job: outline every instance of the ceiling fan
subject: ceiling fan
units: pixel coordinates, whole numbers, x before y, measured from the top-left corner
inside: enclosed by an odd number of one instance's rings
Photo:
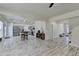
[[[55,3],[51,3],[49,6],[50,9],[54,4]]]

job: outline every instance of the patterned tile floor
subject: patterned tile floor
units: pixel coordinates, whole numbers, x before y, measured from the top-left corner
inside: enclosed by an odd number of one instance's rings
[[[22,41],[20,38],[7,39],[4,41],[0,42],[0,56],[78,56],[79,54],[79,48],[71,46],[68,48],[66,48],[57,43],[52,40],[42,40],[38,39],[36,40],[32,37],[30,38],[29,39],[29,40]]]

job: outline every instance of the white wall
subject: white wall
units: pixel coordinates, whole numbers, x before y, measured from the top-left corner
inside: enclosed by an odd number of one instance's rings
[[[58,27],[56,22],[51,23],[53,24],[53,39],[57,37],[57,27]]]
[[[79,17],[75,17],[75,18],[69,20],[69,24],[71,27],[69,28],[73,29],[79,25]]]
[[[53,25],[48,22],[46,24],[47,36],[48,41],[49,40],[53,40]]]
[[[69,12],[55,17],[53,17],[49,19],[50,21],[51,22],[59,20],[62,20],[68,18],[79,16],[79,10],[74,10],[76,11]]]
[[[72,30],[72,34],[71,43],[72,41],[71,45],[79,47],[79,26],[77,27]]]

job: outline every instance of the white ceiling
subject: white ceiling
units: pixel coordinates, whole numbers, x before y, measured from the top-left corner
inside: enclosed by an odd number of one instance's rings
[[[42,20],[47,20],[52,17],[58,16],[65,13],[79,9],[79,4],[77,3],[59,3],[53,4],[55,5],[51,8],[49,8],[50,3],[0,3],[0,11],[1,11],[14,14],[20,16],[21,16],[28,19]]]

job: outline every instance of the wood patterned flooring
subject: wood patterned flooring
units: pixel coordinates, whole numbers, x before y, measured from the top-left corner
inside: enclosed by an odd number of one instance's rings
[[[79,48],[73,46],[69,46],[69,48],[65,48],[64,46],[61,46],[61,44],[57,44],[59,43],[52,41],[54,40],[39,40],[41,39],[34,40],[34,38],[32,38],[29,40],[22,41],[20,38],[13,38],[13,40],[9,39],[7,39],[4,41],[0,42],[0,56],[78,56],[79,54]]]

